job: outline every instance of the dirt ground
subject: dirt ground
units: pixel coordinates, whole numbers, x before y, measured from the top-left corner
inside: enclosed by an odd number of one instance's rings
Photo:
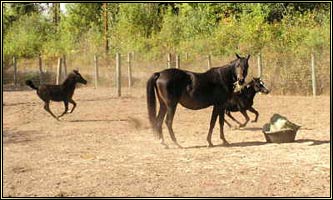
[[[250,123],[244,129],[231,129],[225,126],[225,135],[231,146],[220,146],[218,123],[213,132],[213,148],[207,148],[206,139],[212,108],[195,111],[178,106],[174,121],[174,128],[177,139],[185,148],[180,149],[173,145],[165,125],[163,127],[165,138],[171,149],[165,149],[154,138],[147,119],[145,91],[137,88],[123,91],[123,97],[117,99],[114,88],[95,89],[82,87],[76,90],[74,97],[78,104],[76,110],[71,114],[65,115],[59,122],[52,118],[43,108],[43,103],[32,90],[11,92],[3,92],[3,197],[59,196],[136,197],[151,196],[160,197],[164,196],[173,197],[196,196],[207,197],[268,197],[272,196],[331,197],[330,184],[330,97],[326,96],[315,97],[257,95],[254,106],[260,113],[258,123]],[[279,113],[287,117],[291,121],[302,126],[297,135],[295,143],[274,144],[265,142],[261,129],[274,113]],[[63,103],[52,103],[51,108],[58,116],[63,110]],[[241,114],[234,114],[237,118],[243,120]],[[249,114],[252,120],[254,115]]]

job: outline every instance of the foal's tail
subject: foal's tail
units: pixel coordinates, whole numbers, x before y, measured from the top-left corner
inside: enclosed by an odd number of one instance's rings
[[[38,90],[38,89],[33,83],[31,80],[28,80],[24,83],[27,83],[25,84],[29,86],[33,89]]]
[[[147,89],[146,87],[147,95],[147,104],[149,120],[154,131],[155,133],[156,127],[156,104],[155,89],[156,81],[159,76],[159,74],[158,73],[154,73],[149,79],[147,82]]]

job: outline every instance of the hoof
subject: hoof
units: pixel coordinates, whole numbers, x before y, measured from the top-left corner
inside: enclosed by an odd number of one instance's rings
[[[257,121],[256,120],[252,120],[251,123],[256,123]]]
[[[160,144],[163,145],[165,149],[169,149],[169,146],[167,144],[163,143]]]
[[[230,146],[230,143],[226,142],[228,141],[223,141],[222,144],[222,146]]]
[[[215,146],[211,143],[209,143],[207,147],[210,148]]]

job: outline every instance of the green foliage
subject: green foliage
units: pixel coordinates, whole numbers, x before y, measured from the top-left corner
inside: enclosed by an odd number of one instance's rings
[[[34,15],[22,17],[18,20],[14,22],[7,32],[4,41],[4,52],[5,56],[31,57],[37,56],[42,50],[44,42],[48,39],[49,33],[53,31],[51,25],[43,16],[34,14]]]
[[[56,23],[54,23],[55,14],[53,8],[53,4],[31,3],[3,3],[4,55],[4,69],[9,68],[12,56],[27,58],[35,57],[40,53],[46,58],[52,58],[64,55],[72,56],[81,55],[80,59],[83,63],[87,63],[87,58],[94,54],[102,55],[105,51],[105,42],[108,38],[110,49],[108,53],[113,56],[117,51],[124,55],[130,52],[134,52],[151,64],[165,58],[167,53],[186,55],[190,54],[191,58],[185,61],[189,63],[199,57],[206,56],[211,53],[214,58],[234,56],[235,52],[254,55],[261,53],[265,57],[264,76],[270,77],[274,89],[282,88],[291,92],[293,85],[299,85],[302,91],[307,91],[310,83],[307,75],[310,70],[307,66],[309,62],[309,54],[314,53],[323,64],[319,65],[321,80],[330,80],[322,69],[327,69],[329,57],[331,40],[330,35],[330,3],[324,3],[133,3],[67,3],[66,12],[61,14]],[[104,27],[107,21],[108,28]],[[325,83],[319,82],[322,87]],[[281,77],[273,76],[277,74]]]
[[[159,14],[158,4],[154,3],[140,4],[142,3],[131,4],[133,3],[127,4],[119,4],[119,11],[117,17],[117,22],[111,30],[111,42],[112,48],[118,51],[146,51],[150,50],[151,46],[148,42],[155,32],[160,31],[161,17]]]
[[[66,16],[61,17],[66,25],[61,28],[63,28],[72,35],[72,40],[73,38],[74,42],[78,42],[83,34],[88,31],[93,27],[99,27],[99,30],[102,31],[101,20],[101,15],[102,3],[73,3],[66,5],[67,12]]]

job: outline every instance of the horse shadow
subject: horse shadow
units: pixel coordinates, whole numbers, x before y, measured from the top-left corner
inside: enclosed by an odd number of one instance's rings
[[[298,139],[300,140],[295,140],[296,143],[302,143],[311,142],[313,143],[308,146],[312,146],[319,145],[329,143],[332,141],[328,140],[322,140],[306,139]]]
[[[214,145],[214,147],[244,147],[259,146],[268,144],[272,144],[272,143],[257,141],[251,141],[249,142],[240,142],[232,143],[227,145],[221,144]],[[324,140],[306,139],[298,139],[300,140],[296,140],[293,142],[290,143],[304,143],[311,142],[313,143],[308,145],[310,146],[320,145],[332,142],[329,140]],[[196,146],[192,146],[184,147],[184,149],[194,149],[207,148],[207,145],[194,145]],[[274,143],[277,144],[279,143]]]
[[[247,131],[261,131],[262,129],[262,127],[243,127],[237,128],[239,127],[235,128],[232,128],[232,130]]]
[[[125,119],[77,119],[75,120],[65,120],[68,122],[114,122],[125,121],[129,121]]]
[[[214,145],[214,149],[216,147],[240,147],[255,146],[259,146],[267,144],[267,142],[253,141],[249,142],[244,142],[232,143],[227,145],[221,144]],[[196,146],[192,146],[184,147],[184,149],[190,149],[203,148],[207,148],[207,145],[194,145]]]

